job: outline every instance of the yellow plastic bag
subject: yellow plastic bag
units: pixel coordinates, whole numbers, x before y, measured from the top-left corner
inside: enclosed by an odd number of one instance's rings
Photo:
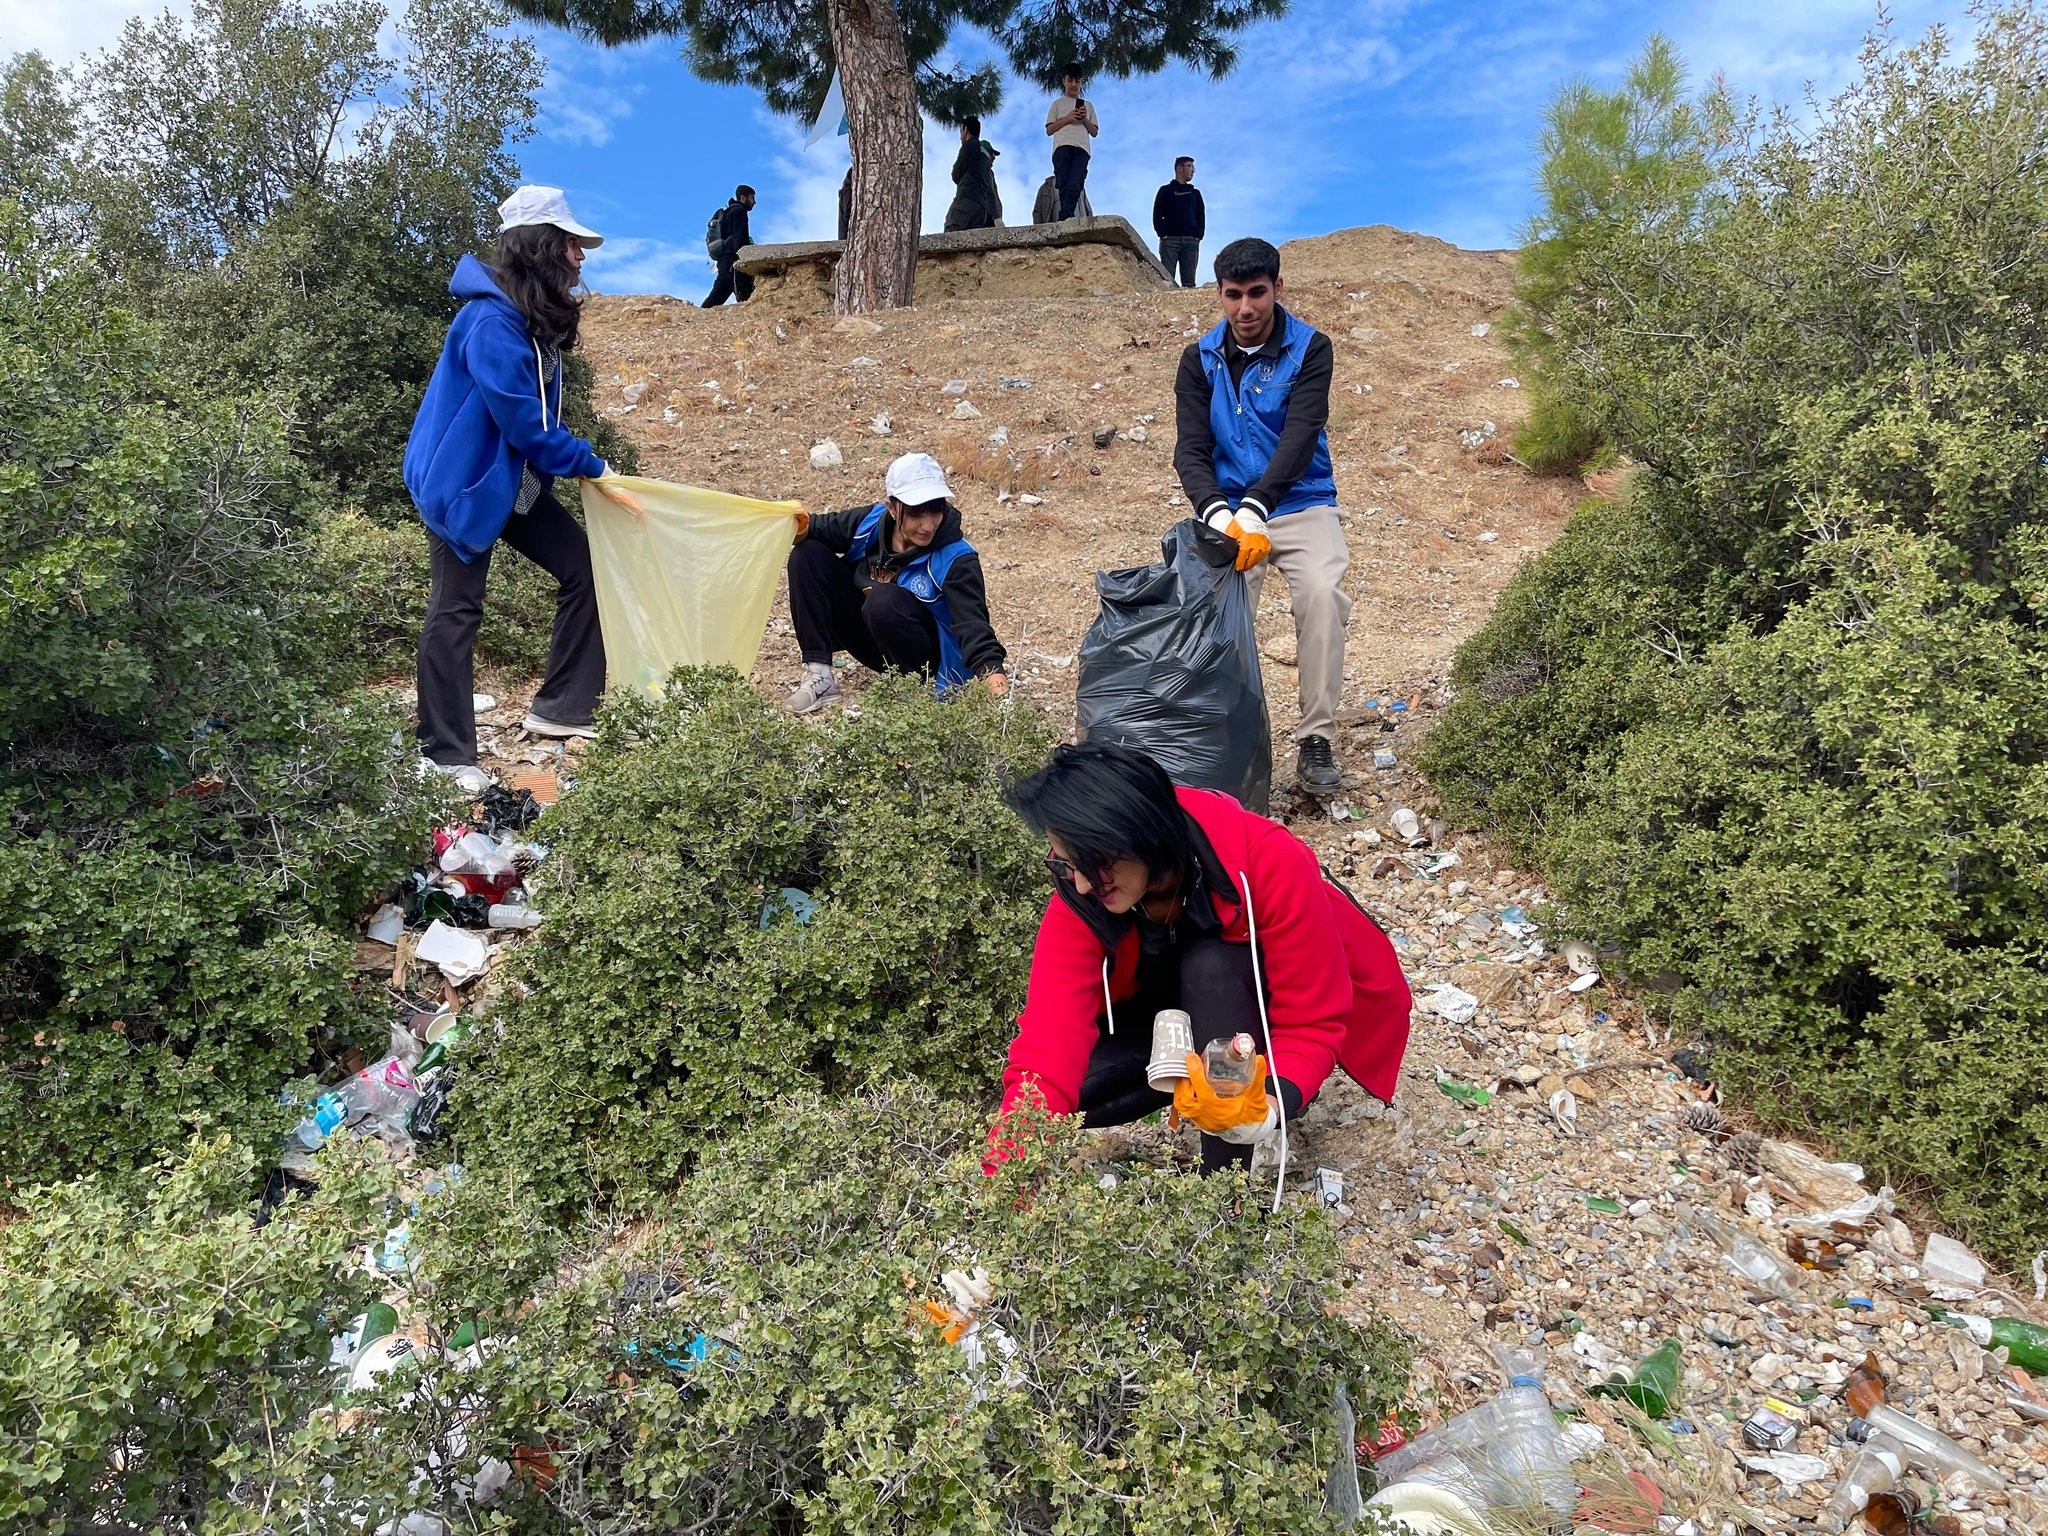
[[[645,523],[586,483],[581,491],[591,547],[609,683],[655,693],[674,666],[729,663],[744,675],[751,671],[762,639],[775,587],[790,550],[799,503],[762,501],[649,479],[620,476],[608,481],[630,491],[645,508]]]

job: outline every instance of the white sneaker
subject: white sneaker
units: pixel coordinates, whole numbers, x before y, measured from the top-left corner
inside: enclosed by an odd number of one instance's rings
[[[821,674],[807,675],[804,681],[788,698],[785,706],[792,714],[805,715],[815,712],[827,703],[841,698],[841,692],[836,677],[826,668]]]
[[[578,738],[595,739],[598,733],[595,724],[572,725],[553,721],[529,712],[522,721],[522,729],[531,734],[558,739]]]
[[[490,775],[476,765],[444,765],[422,758],[421,771],[423,776],[429,773],[436,774],[451,779],[461,791],[473,798],[481,796],[493,781]]]

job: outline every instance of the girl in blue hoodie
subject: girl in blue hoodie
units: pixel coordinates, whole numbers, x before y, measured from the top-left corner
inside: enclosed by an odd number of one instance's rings
[[[465,303],[452,324],[413,426],[402,465],[406,484],[429,533],[432,585],[418,652],[419,738],[424,759],[448,771],[471,793],[481,792],[473,701],[473,654],[492,549],[500,539],[555,577],[559,588],[547,671],[523,725],[531,732],[554,737],[591,736],[594,707],[606,680],[588,537],[552,492],[555,477],[573,476],[592,481],[602,494],[638,516],[642,509],[627,490],[606,482],[607,464],[562,422],[563,353],[576,344],[580,311],[573,294],[585,252],[602,238],[574,221],[559,189],[525,185],[501,205],[501,232],[491,266],[464,255],[451,280],[450,291]]]

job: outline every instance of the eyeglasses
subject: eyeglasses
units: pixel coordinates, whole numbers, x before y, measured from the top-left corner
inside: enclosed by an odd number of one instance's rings
[[[1044,855],[1044,863],[1056,884],[1072,885],[1077,875],[1081,873],[1071,861],[1050,851]]]

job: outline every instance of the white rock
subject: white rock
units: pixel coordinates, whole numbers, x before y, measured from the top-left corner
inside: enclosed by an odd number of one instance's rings
[[[954,420],[970,420],[979,419],[982,413],[969,401],[962,399],[955,404],[951,414]]]
[[[845,461],[842,451],[836,441],[828,438],[812,446],[809,452],[809,459],[813,469],[824,470],[842,467]]]
[[[641,381],[624,387],[621,392],[624,399],[629,406],[636,406],[644,395],[648,387],[647,381]]]
[[[1470,334],[1475,337],[1484,338],[1490,333],[1491,326],[1486,323],[1478,323],[1471,327]]]
[[[990,432],[987,440],[991,445],[1000,446],[1007,445],[1010,439],[1006,426],[999,425]]]
[[[1138,443],[1146,443],[1149,438],[1149,433],[1146,427],[1142,425],[1136,425],[1131,428],[1127,435],[1130,441]]]
[[[1045,503],[1045,498],[1032,494],[1027,493],[1020,495],[1017,499],[1021,505],[1030,506],[1039,506]]]

